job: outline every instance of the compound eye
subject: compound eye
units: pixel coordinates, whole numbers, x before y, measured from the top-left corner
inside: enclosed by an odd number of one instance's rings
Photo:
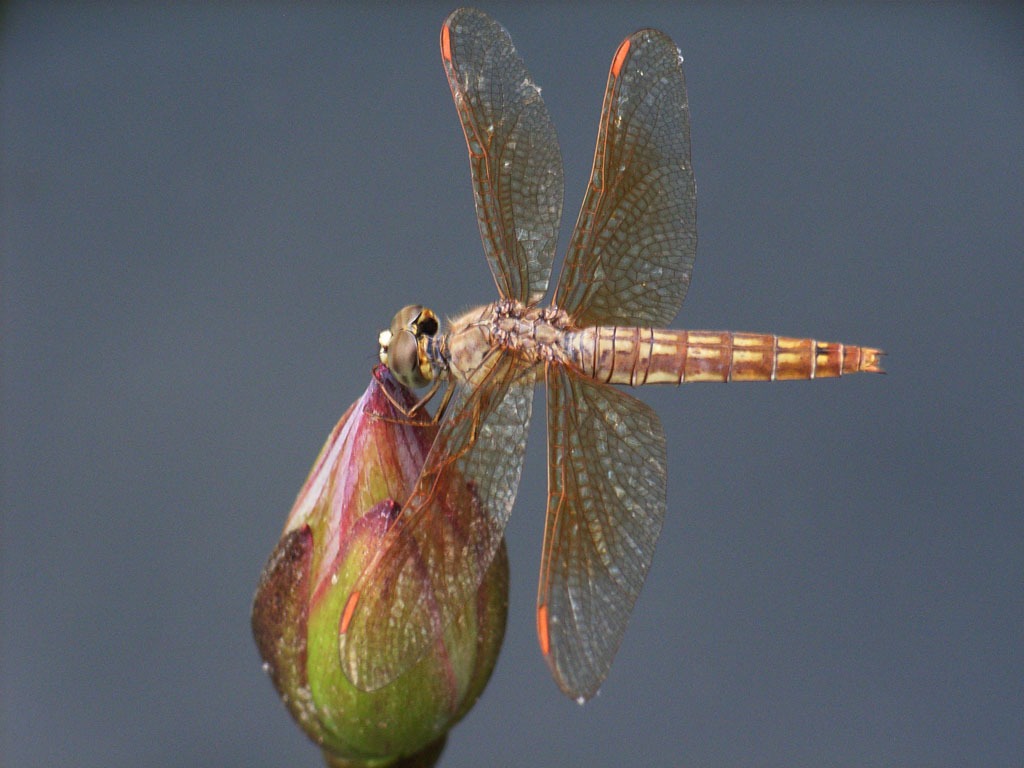
[[[428,383],[421,371],[420,349],[416,337],[409,330],[401,330],[393,335],[387,349],[388,366],[396,378],[405,386],[411,388],[422,387]]]
[[[417,320],[423,311],[423,307],[419,305],[408,305],[399,310],[394,316],[391,325],[390,329],[394,335],[403,330],[410,330],[416,333],[416,324]]]

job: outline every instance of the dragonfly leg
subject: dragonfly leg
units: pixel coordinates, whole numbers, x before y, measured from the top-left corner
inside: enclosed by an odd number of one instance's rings
[[[454,390],[452,386],[448,387],[440,404],[434,415],[427,419],[416,418],[425,410],[426,404],[435,396],[442,383],[441,378],[436,378],[424,396],[412,406],[407,408],[388,392],[387,388],[380,389],[396,410],[407,418],[394,418],[377,414],[373,414],[378,418],[388,422],[413,426],[425,426],[438,424],[443,417]]]
[[[428,426],[437,423],[437,418],[424,419],[416,418],[417,413],[436,392],[436,384],[423,398],[411,407],[407,408],[404,404],[400,402],[388,391],[387,387],[382,387],[381,391],[392,405],[404,418],[395,418],[375,413],[370,415],[387,422],[411,426]],[[445,403],[448,401],[446,396]]]
[[[409,416],[413,416],[419,411],[425,408],[426,404],[435,396],[442,383],[440,377],[436,377],[432,383],[429,389],[420,400],[413,405],[405,414]],[[441,405],[447,405],[448,394],[447,393]],[[439,419],[436,417],[432,420],[436,423]]]
[[[454,391],[454,385],[449,385],[445,392],[444,396],[435,413],[433,419],[433,423],[439,423],[444,416],[451,398]],[[417,406],[414,406],[413,409],[414,411]]]

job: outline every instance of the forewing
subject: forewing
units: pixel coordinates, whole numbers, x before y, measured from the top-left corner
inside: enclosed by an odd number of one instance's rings
[[[666,441],[658,416],[647,405],[608,385],[583,378],[557,365],[547,366],[547,398],[549,495],[538,594],[538,632],[542,652],[560,688],[572,698],[587,699],[596,692],[608,671],[649,568],[664,518],[666,503]]]
[[[506,30],[485,14],[473,9],[456,9],[442,26],[441,46],[443,62],[468,146],[477,216],[485,254],[501,296],[533,305],[543,297],[548,285],[560,221],[564,187],[560,152],[554,127],[540,95],[540,89],[533,83]]]
[[[489,369],[482,369],[478,378],[458,387],[412,494],[385,536],[376,558],[362,572],[344,606],[339,637],[342,667],[350,681],[361,690],[375,690],[394,680],[420,658],[473,599],[501,541],[518,486],[532,404],[532,379],[510,358],[502,358]]]
[[[677,314],[687,291],[696,251],[696,190],[690,158],[689,115],[681,57],[674,43],[659,31],[648,29],[635,32],[619,46],[610,71],[599,128],[592,174],[556,291],[555,304],[566,310],[578,325],[667,325]]]

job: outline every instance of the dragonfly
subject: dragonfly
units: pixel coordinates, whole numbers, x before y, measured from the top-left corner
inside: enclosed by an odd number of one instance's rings
[[[354,584],[340,618],[339,647],[344,673],[357,688],[374,691],[399,677],[442,637],[474,596],[503,536],[520,481],[535,384],[546,384],[548,493],[536,612],[539,647],[559,688],[582,703],[597,691],[609,669],[650,566],[666,511],[666,437],[655,411],[615,385],[826,378],[859,372],[881,372],[879,349],[768,334],[664,329],[678,313],[686,294],[696,254],[696,192],[690,153],[689,116],[681,53],[667,35],[647,28],[628,36],[615,51],[607,80],[591,176],[550,304],[544,302],[553,263],[563,198],[562,162],[555,130],[538,89],[503,26],[476,9],[456,9],[441,28],[442,61],[467,144],[477,218],[485,255],[500,296],[443,324],[431,309],[415,305],[402,308],[379,338],[381,359],[406,387],[429,389],[413,409],[417,411],[443,388],[439,428],[420,475],[381,546]],[[471,489],[472,503],[452,503],[452,477]]]

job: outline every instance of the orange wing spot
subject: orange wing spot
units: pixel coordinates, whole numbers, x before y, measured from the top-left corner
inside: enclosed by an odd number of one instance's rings
[[[350,622],[360,595],[360,591],[354,591],[349,597],[344,608],[340,628],[340,633],[343,634],[346,632]]]
[[[549,654],[548,612],[546,604],[538,607],[537,618],[538,636],[542,653],[545,657]]]
[[[450,27],[446,24],[442,26],[441,35],[441,50],[443,59],[447,61],[451,62],[452,58],[450,39]]]
[[[621,43],[614,56],[611,68],[611,75],[617,77],[626,56],[631,46],[631,43],[629,37]]]

